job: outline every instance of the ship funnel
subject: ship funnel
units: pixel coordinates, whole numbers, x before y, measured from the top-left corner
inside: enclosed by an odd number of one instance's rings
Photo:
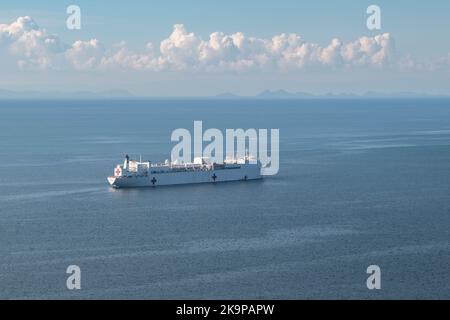
[[[124,169],[128,169],[129,165],[129,158],[128,153],[125,157],[125,159],[123,167]]]

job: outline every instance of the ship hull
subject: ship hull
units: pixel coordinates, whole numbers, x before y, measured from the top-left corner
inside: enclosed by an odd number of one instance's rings
[[[217,183],[235,181],[241,181],[262,179],[259,165],[244,164],[237,168],[232,168],[215,170],[193,171],[168,172],[156,173],[149,173],[144,176],[139,176],[135,175],[116,177],[109,177],[108,181],[111,186],[115,188],[128,188],[151,187],[188,184],[209,183]]]

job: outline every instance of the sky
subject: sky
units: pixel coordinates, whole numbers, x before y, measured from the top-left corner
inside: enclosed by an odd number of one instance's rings
[[[200,96],[231,92],[243,95],[252,95],[267,89],[317,93],[361,93],[369,91],[450,94],[450,37],[450,2],[442,0],[414,1],[317,0],[313,1],[284,0],[270,1],[216,1],[212,0],[178,1],[31,1],[17,1],[0,2],[0,89],[10,90],[65,91],[95,91],[126,90],[141,96]],[[69,30],[65,24],[69,16],[66,11],[68,5],[77,5],[81,10],[81,30]],[[381,30],[368,30],[366,23],[369,16],[366,11],[369,5],[378,5],[381,10]]]

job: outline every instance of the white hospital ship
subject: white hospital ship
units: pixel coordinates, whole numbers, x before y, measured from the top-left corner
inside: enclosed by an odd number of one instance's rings
[[[187,184],[202,183],[215,183],[233,181],[243,181],[261,179],[261,165],[259,161],[251,161],[250,157],[246,156],[241,159],[231,159],[225,160],[223,164],[214,163],[207,158],[195,158],[194,163],[182,163],[166,161],[165,163],[155,164],[148,161],[144,161],[130,160],[128,154],[125,158],[123,165],[117,165],[114,171],[114,175],[107,178],[110,185],[115,188],[153,187],[157,186]]]

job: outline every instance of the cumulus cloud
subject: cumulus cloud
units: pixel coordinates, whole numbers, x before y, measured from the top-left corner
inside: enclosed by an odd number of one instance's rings
[[[122,42],[120,45],[116,46],[116,51],[112,52],[111,54],[107,54],[103,56],[98,67],[103,70],[114,69],[121,69],[128,70],[126,69],[137,70],[149,70],[158,71],[162,69],[162,64],[161,59],[155,56],[153,46],[150,42],[146,47],[146,52],[142,53],[136,53],[132,51],[127,48],[126,43]]]
[[[54,67],[54,63],[58,60],[58,56],[65,51],[67,47],[58,37],[48,34],[45,29],[39,28],[32,18],[27,16],[18,18],[15,22],[8,24],[0,24],[0,49],[5,50],[10,54],[17,58],[17,64],[21,67],[35,67],[44,69]]]
[[[161,62],[165,65],[170,66],[175,69],[186,69],[191,66],[195,65],[198,61],[198,49],[201,44],[201,40],[193,33],[188,33],[182,24],[175,24],[173,31],[169,38],[162,41],[160,45]]]
[[[394,41],[389,33],[369,37],[365,36],[347,43],[336,38],[331,40],[329,44],[322,46],[316,43],[306,41],[297,34],[280,34],[268,39],[247,36],[240,32],[229,34],[214,32],[205,40],[188,30],[181,24],[174,25],[172,32],[168,38],[161,41],[159,45],[148,43],[141,52],[134,52],[123,42],[110,48],[105,48],[98,39],[93,39],[85,41],[79,40],[70,45],[65,44],[56,36],[39,27],[29,16],[19,18],[11,24],[0,24],[0,50],[2,55],[7,54],[15,58],[17,65],[22,68],[32,67],[46,69],[104,70],[117,69],[149,71],[161,71],[165,70],[211,72],[245,72],[251,70],[268,70],[280,72],[297,72],[306,68],[361,68],[412,67],[416,64],[412,60],[396,59]],[[448,64],[448,56],[442,64]]]
[[[356,65],[367,65],[382,66],[390,62],[393,56],[394,45],[391,36],[387,33],[373,37],[362,37],[359,39],[344,46],[342,53],[344,60],[348,63]]]
[[[419,59],[415,58],[408,54],[398,59],[398,66],[400,70],[413,71],[427,72],[446,71],[450,71],[450,53],[448,53],[447,56],[443,56],[438,58],[432,59]]]
[[[66,50],[65,55],[66,58],[71,64],[74,68],[82,70],[91,69],[97,66],[100,62],[105,52],[104,48],[97,39],[92,39],[88,41],[76,41],[71,47]]]

